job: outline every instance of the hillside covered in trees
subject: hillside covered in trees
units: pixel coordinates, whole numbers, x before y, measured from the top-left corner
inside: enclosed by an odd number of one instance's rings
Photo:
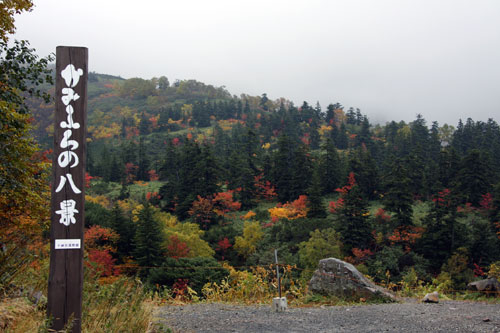
[[[299,106],[285,99],[271,100],[266,94],[233,96],[223,87],[216,87],[193,80],[171,82],[165,77],[146,80],[137,78],[127,79],[90,72],[89,76],[86,237],[92,245],[88,257],[104,266],[103,276],[138,272],[148,283],[168,286],[185,284],[199,291],[206,280],[223,278],[226,268],[208,270],[201,275],[185,267],[213,267],[223,260],[236,268],[272,263],[273,249],[277,248],[284,263],[297,266],[306,279],[321,258],[332,256],[350,261],[376,281],[396,284],[412,276],[424,281],[445,284],[451,289],[461,289],[474,278],[485,275],[500,259],[500,128],[496,121],[459,120],[455,126],[427,121],[418,114],[413,122],[394,121],[375,125],[358,109],[343,107],[339,102],[324,107],[306,102]],[[52,145],[53,106],[32,103],[36,138],[46,150]]]

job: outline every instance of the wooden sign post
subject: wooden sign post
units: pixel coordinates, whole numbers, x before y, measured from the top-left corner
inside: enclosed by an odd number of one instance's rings
[[[52,189],[51,208],[51,226],[50,239],[51,243],[50,266],[48,289],[48,314],[52,321],[52,329],[60,330],[67,326],[72,326],[72,332],[81,332],[81,320],[83,273],[84,192],[86,145],[86,124],[88,57],[88,49],[81,47],[70,47],[58,46],[56,52],[56,77],[55,110]]]

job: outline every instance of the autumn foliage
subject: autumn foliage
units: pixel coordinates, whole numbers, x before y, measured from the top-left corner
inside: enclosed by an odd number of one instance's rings
[[[89,268],[93,267],[101,277],[107,277],[120,274],[120,269],[115,265],[116,259],[114,259],[112,255],[116,252],[116,243],[119,237],[113,230],[96,225],[91,227],[85,231],[84,240],[85,238],[85,247],[88,253],[88,261],[86,264]]]
[[[171,235],[167,246],[167,254],[166,252],[167,257],[170,257],[176,259],[181,258],[188,257],[190,250],[186,243],[179,240],[178,236],[176,235]]]
[[[234,201],[233,195],[234,191],[230,190],[225,192],[220,192],[205,198],[198,195],[197,198],[193,203],[191,209],[189,210],[189,214],[198,224],[202,225],[206,228],[209,224],[213,223],[219,217],[223,217],[232,212],[238,211],[241,207],[241,203]]]
[[[344,186],[336,189],[336,192],[340,193],[340,197],[335,201],[331,201],[329,204],[329,211],[332,213],[336,213],[338,209],[339,209],[344,206],[344,198],[347,193],[356,185],[356,182],[355,177],[353,172],[350,172],[349,175],[348,179],[348,183]]]
[[[399,244],[403,245],[407,253],[411,250],[411,246],[420,238],[421,238],[425,229],[421,227],[409,226],[402,226],[395,229],[392,234],[388,238],[392,245]]]
[[[268,210],[270,214],[272,222],[276,222],[280,219],[295,220],[293,219],[303,218],[307,216],[307,210],[308,212],[307,203],[307,195],[301,195],[298,199],[290,203],[279,204],[275,207]]]
[[[263,178],[263,174],[254,177],[256,193],[256,195],[259,199],[267,201],[271,201],[275,199],[277,196],[277,192],[276,194],[275,188],[268,180],[264,180]]]

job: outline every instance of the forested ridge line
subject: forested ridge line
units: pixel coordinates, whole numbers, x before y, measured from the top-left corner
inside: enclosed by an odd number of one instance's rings
[[[480,273],[486,274],[491,264],[499,260],[500,154],[500,129],[496,121],[459,120],[456,126],[427,121],[419,114],[412,122],[394,121],[383,124],[371,124],[367,115],[354,108],[344,108],[340,103],[330,104],[324,109],[318,104],[312,106],[305,101],[300,107],[285,99],[271,100],[266,96],[233,96],[223,87],[216,87],[192,80],[169,82],[167,78],[128,79],[93,73],[89,76],[88,176],[87,227],[100,226],[116,232],[121,245],[113,256],[118,263],[130,260],[146,267],[162,266],[166,258],[195,258],[201,256],[227,261],[235,266],[268,264],[271,249],[279,248],[288,263],[312,269],[319,258],[334,254],[355,263],[376,280],[398,282],[407,274],[415,271],[419,278],[429,282],[442,271],[458,269],[461,277],[451,277],[455,289]],[[39,121],[48,108],[36,110],[37,134],[43,129],[45,139],[52,128]],[[148,240],[157,238],[156,250]],[[168,281],[149,276],[151,282]]]

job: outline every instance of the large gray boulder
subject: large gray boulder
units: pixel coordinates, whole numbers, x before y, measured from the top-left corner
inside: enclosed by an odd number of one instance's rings
[[[471,291],[478,291],[483,293],[492,294],[492,296],[495,296],[499,291],[500,293],[500,284],[496,278],[490,278],[482,280],[473,282],[472,282],[467,285],[467,289]]]
[[[329,296],[335,296],[358,300],[359,298],[374,299],[372,298],[382,299],[388,301],[396,301],[395,296],[388,291],[374,284],[365,277],[351,264],[335,258],[328,258],[320,260],[318,268],[314,273],[309,283],[309,289],[311,292]]]

